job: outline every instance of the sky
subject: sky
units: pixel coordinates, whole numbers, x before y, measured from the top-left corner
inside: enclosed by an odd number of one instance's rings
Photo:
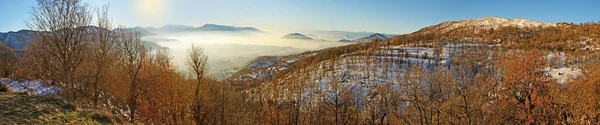
[[[313,30],[328,31],[332,30],[347,31],[363,31],[398,34],[410,33],[427,26],[438,24],[442,22],[452,20],[473,19],[492,16],[510,18],[508,19],[523,18],[537,21],[550,22],[570,22],[579,23],[593,21],[600,21],[600,0],[571,0],[567,1],[547,0],[418,0],[82,0],[94,7],[100,7],[104,4],[110,4],[109,14],[115,24],[131,27],[136,26],[149,26],[158,27],[168,24],[176,24],[194,26],[201,26],[208,23],[225,25],[254,27],[264,31],[288,31]],[[0,32],[15,31],[27,28],[25,21],[30,18],[29,12],[36,4],[36,0],[0,0]]]

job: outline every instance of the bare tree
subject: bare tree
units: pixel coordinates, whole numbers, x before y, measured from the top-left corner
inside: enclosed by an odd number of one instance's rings
[[[15,69],[15,65],[18,61],[18,59],[16,55],[11,48],[3,44],[0,44],[0,77],[10,77],[13,73]]]
[[[84,59],[84,52],[89,39],[88,27],[91,23],[91,14],[87,5],[80,0],[38,0],[37,5],[31,12],[31,20],[27,22],[29,29],[45,32],[43,33],[35,33],[33,39],[33,44],[38,44],[37,48],[40,53],[29,55],[33,58],[39,57],[49,59],[46,61],[49,70],[43,70],[46,77],[41,79],[47,79],[59,83],[65,87],[67,91],[67,98],[71,97],[70,96],[69,92],[73,92],[78,86],[76,85],[78,76],[75,72],[79,69]],[[77,98],[74,94],[71,99]]]
[[[202,124],[202,114],[200,110],[202,105],[199,103],[201,103],[200,94],[200,86],[202,83],[202,79],[204,78],[207,68],[207,60],[208,58],[204,53],[202,48],[198,46],[194,45],[192,45],[192,46],[188,51],[188,57],[186,63],[194,74],[196,79],[197,84],[196,87],[195,92],[194,113],[194,117],[196,121],[196,124]]]
[[[91,70],[93,71],[92,78],[92,95],[93,105],[96,106],[98,105],[99,96],[100,92],[101,84],[106,80],[104,74],[106,74],[108,68],[112,65],[118,54],[118,41],[119,37],[124,36],[111,31],[112,27],[112,23],[107,14],[108,10],[108,5],[105,5],[101,10],[97,10],[97,25],[99,28],[93,31],[93,40],[91,43],[91,64],[94,69]]]
[[[122,43],[122,49],[123,53],[121,59],[122,59],[122,63],[126,68],[129,79],[129,98],[128,103],[130,110],[130,121],[135,123],[135,116],[137,103],[140,92],[139,90],[140,78],[141,70],[144,64],[147,59],[147,51],[144,47],[137,32],[131,31],[132,32],[123,33],[125,38],[121,41]]]

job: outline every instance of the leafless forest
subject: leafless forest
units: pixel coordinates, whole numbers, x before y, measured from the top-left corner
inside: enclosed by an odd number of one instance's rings
[[[0,46],[0,77],[24,81],[38,80],[48,85],[60,87],[58,97],[83,109],[96,111],[126,120],[121,124],[246,124],[336,124],[469,124],[599,124],[600,119],[600,59],[597,50],[590,50],[588,45],[599,44],[600,24],[593,22],[578,24],[567,24],[546,28],[521,28],[511,27],[483,30],[472,27],[466,27],[444,32],[433,29],[427,29],[387,39],[323,49],[293,64],[265,79],[241,79],[235,76],[220,80],[214,78],[223,76],[207,75],[207,56],[200,46],[192,46],[187,50],[186,67],[177,67],[172,60],[172,55],[168,49],[150,49],[144,46],[138,32],[125,30],[115,31],[111,29],[126,27],[114,25],[108,13],[109,6],[92,7],[80,0],[39,0],[26,23],[31,30],[37,31],[29,48],[23,52],[16,52],[5,46]],[[570,78],[569,83],[561,83],[546,74],[547,68],[565,64],[580,69],[582,76]],[[406,47],[431,48],[431,53],[411,55]],[[461,45],[474,44],[478,46],[445,52],[445,45]],[[548,53],[564,53],[564,59],[556,61],[547,57]]]

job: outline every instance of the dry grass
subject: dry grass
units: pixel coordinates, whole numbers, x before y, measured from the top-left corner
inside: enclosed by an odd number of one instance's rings
[[[31,95],[20,93],[0,92],[0,118],[1,124],[120,124],[118,119],[113,119],[114,117],[98,113],[87,111],[81,111],[76,108],[76,106],[70,104],[60,99],[52,97]]]

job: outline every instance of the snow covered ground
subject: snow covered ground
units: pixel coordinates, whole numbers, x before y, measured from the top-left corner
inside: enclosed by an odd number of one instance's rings
[[[326,94],[330,93],[334,90],[350,90],[356,94],[369,94],[377,91],[375,88],[381,85],[390,85],[393,87],[399,87],[400,82],[409,78],[413,78],[414,74],[408,72],[415,66],[422,66],[428,68],[432,68],[438,66],[451,67],[453,57],[458,51],[463,50],[469,51],[469,55],[473,51],[492,51],[481,49],[489,46],[465,44],[448,44],[435,51],[432,47],[420,47],[398,46],[386,48],[381,48],[370,53],[360,52],[345,54],[341,56],[342,58],[336,62],[332,60],[328,60],[320,62],[317,67],[305,67],[305,69],[296,69],[294,73],[288,74],[284,79],[278,79],[280,83],[284,83],[288,86],[307,86],[314,91],[321,91],[313,94]],[[292,99],[300,96],[284,87],[279,90],[286,90],[280,95],[279,99]],[[303,97],[312,94],[311,92],[303,92]],[[263,90],[269,87],[270,83],[265,83]],[[484,53],[481,53],[484,57],[489,56]],[[274,95],[263,95],[269,97]],[[489,57],[483,59],[493,59]],[[301,71],[306,73],[302,75]],[[336,82],[336,85],[331,84]],[[300,76],[303,78],[298,78]]]
[[[0,84],[6,85],[7,86],[14,92],[23,92],[31,94],[40,95],[57,95],[58,93],[61,89],[57,87],[52,86],[48,86],[44,84],[40,81],[25,81],[27,80],[22,81],[3,78],[1,79],[0,80]]]
[[[0,78],[0,84],[2,84],[8,86],[12,92],[22,92],[34,95],[55,96],[57,96],[61,90],[60,88],[53,86],[49,86],[45,84],[40,81],[17,80],[15,80],[4,78]],[[119,112],[122,116],[127,117],[129,116],[129,107],[118,107],[112,104],[111,100],[108,100],[108,107],[105,103],[104,106],[106,106],[112,110]]]
[[[572,66],[567,66],[565,65],[566,59],[565,53],[559,52],[561,53],[554,52],[550,52],[546,55],[546,59],[548,63],[553,64],[548,66],[547,66],[545,70],[545,74],[549,76],[556,81],[561,84],[565,84],[572,81],[573,79],[578,78],[578,77],[583,75],[582,73],[582,69]]]
[[[411,75],[416,75],[408,71],[417,66],[422,66],[425,68],[434,68],[429,70],[423,70],[423,76],[436,71],[438,66],[442,66],[452,72],[456,71],[455,66],[457,62],[453,62],[455,57],[469,58],[480,57],[481,61],[494,61],[496,54],[505,54],[519,52],[518,50],[513,50],[491,49],[496,46],[484,45],[480,45],[465,43],[444,45],[438,50],[428,47],[421,47],[399,46],[385,48],[381,48],[370,53],[368,55],[363,52],[359,52],[341,55],[342,59],[338,60],[336,66],[332,66],[333,60],[327,60],[319,63],[317,67],[308,67],[302,71],[308,71],[308,77],[303,79],[308,79],[298,81],[298,73],[289,74],[284,78],[277,81],[286,84],[297,84],[313,86],[312,88],[317,89],[326,93],[333,90],[331,83],[338,83],[336,90],[346,90],[350,89],[356,93],[368,94],[378,90],[372,88],[388,84],[399,87],[400,81],[406,80],[410,80]],[[549,65],[545,72],[547,76],[561,84],[565,84],[582,75],[582,70],[572,65],[566,65],[565,53],[556,53],[548,52],[546,58]],[[492,70],[493,67],[477,61],[475,70],[479,71]],[[294,94],[281,94],[281,96],[292,95]],[[294,97],[279,97],[283,99]],[[303,93],[306,95],[312,94],[310,93]],[[280,90],[287,90],[285,87]],[[299,71],[297,68],[295,72]]]
[[[557,82],[561,84],[565,84],[572,81],[573,79],[578,77],[582,75],[582,70],[578,68],[566,67],[563,67],[559,68],[547,69],[546,74],[551,76],[553,78],[551,79],[557,80]]]

